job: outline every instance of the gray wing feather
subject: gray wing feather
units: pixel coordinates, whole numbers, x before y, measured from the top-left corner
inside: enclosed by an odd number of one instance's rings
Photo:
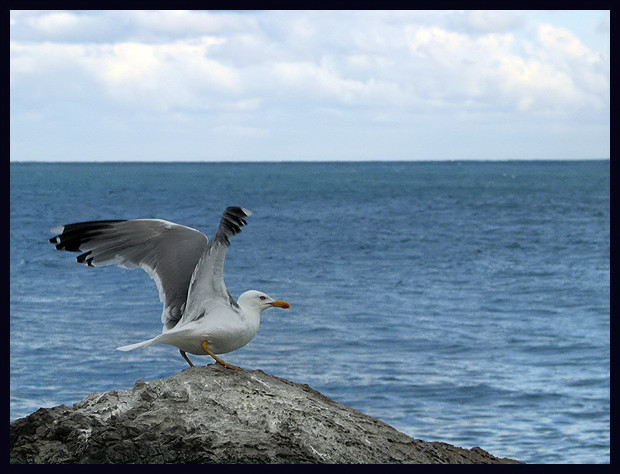
[[[187,308],[182,319],[181,324],[197,319],[203,315],[198,305],[207,305],[214,300],[225,303],[236,309],[238,306],[226,288],[224,280],[224,265],[226,253],[230,245],[230,238],[240,232],[242,227],[247,223],[244,218],[253,214],[247,209],[239,207],[227,207],[223,214],[217,231],[195,268],[190,284],[187,299]]]
[[[187,299],[190,282],[195,268],[208,245],[208,238],[197,230],[160,219],[137,219],[133,220],[112,220],[75,223],[53,229],[58,235],[50,239],[57,249],[84,253],[77,257],[77,262],[96,267],[114,265],[130,269],[139,267],[147,271],[156,284],[164,307],[161,318],[165,330],[174,327],[182,315]]]

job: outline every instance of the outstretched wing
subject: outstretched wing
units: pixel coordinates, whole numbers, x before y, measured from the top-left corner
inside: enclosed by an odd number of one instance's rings
[[[205,313],[204,309],[218,305],[225,304],[235,308],[239,307],[226,288],[224,280],[224,265],[226,253],[230,244],[230,238],[242,231],[241,227],[247,224],[244,218],[253,214],[247,209],[239,207],[227,207],[222,215],[218,229],[195,268],[190,284],[187,299],[187,307],[182,319],[181,324],[200,318]]]
[[[58,248],[56,249],[83,253],[76,258],[79,263],[96,267],[114,265],[130,269],[139,267],[145,270],[156,283],[163,306],[162,321],[165,330],[174,327],[182,315],[186,302],[191,279],[195,268],[208,245],[207,237],[195,229],[158,219],[136,219],[134,220],[111,220],[74,223],[52,229],[52,232],[60,234],[48,240]]]

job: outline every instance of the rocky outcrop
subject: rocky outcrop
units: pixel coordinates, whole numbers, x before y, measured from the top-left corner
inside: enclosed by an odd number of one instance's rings
[[[332,400],[306,385],[301,385],[255,370],[233,371],[216,363],[208,366],[189,368],[169,378],[148,382],[138,381],[132,389],[91,394],[71,408],[63,405],[48,409],[43,408],[10,424],[10,463],[513,463],[517,461],[496,458],[480,448],[463,449],[444,443],[423,441],[411,438],[380,421]]]

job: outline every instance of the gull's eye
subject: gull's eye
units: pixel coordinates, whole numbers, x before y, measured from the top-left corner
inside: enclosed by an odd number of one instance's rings
[[[266,296],[260,296],[259,299],[261,300],[265,300],[266,298]]]

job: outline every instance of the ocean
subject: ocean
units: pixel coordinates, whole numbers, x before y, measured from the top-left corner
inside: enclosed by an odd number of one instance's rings
[[[534,463],[610,463],[610,161],[586,161],[295,163],[10,163],[10,421],[23,417],[40,408],[75,403],[90,393],[131,388],[136,381],[168,377],[188,367],[175,347],[159,345],[126,353],[114,348],[149,338],[161,332],[161,306],[155,284],[144,271],[114,267],[90,268],[75,262],[76,253],[59,252],[48,241],[51,227],[70,223],[103,219],[160,218],[195,228],[212,237],[225,206],[238,205],[254,211],[242,233],[234,237],[227,256],[225,274],[228,289],[236,297],[247,289],[258,289],[291,304],[291,309],[265,311],[257,337],[242,349],[222,356],[227,362],[309,385],[327,396],[381,420],[414,438],[445,442],[465,448],[479,446],[494,455]],[[212,358],[193,356],[194,364],[213,363]]]

